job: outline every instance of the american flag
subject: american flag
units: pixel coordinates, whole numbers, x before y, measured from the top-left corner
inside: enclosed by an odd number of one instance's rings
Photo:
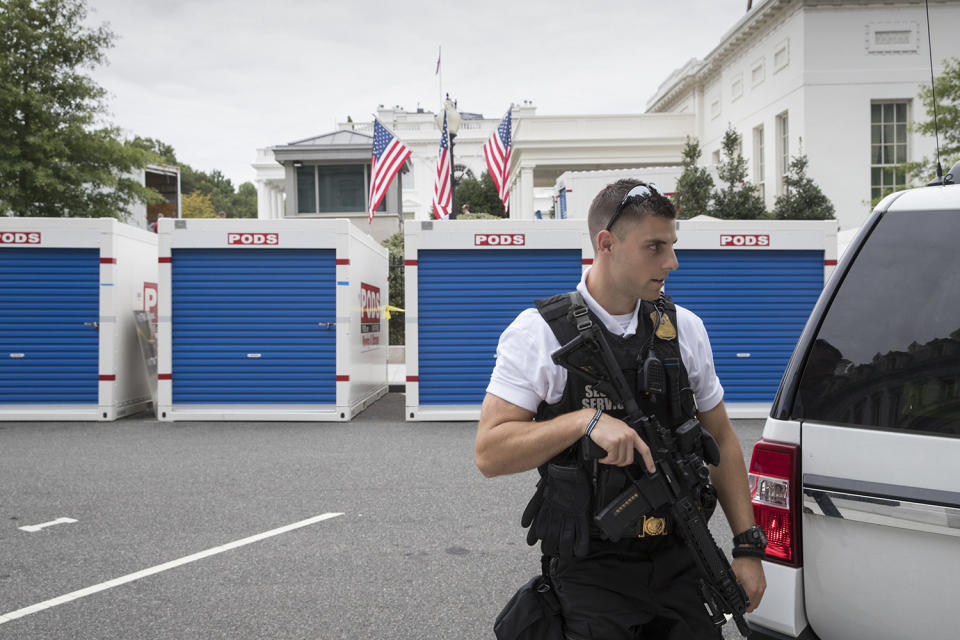
[[[411,151],[383,126],[379,121],[375,119],[372,154],[368,220],[372,224],[374,212],[381,202],[394,176],[403,166],[407,159],[411,155]]]
[[[508,181],[512,148],[511,127],[512,123],[510,110],[509,109],[495,131],[483,146],[483,150],[489,173],[497,188],[499,197],[504,205],[504,211],[507,211],[509,192]]]
[[[452,209],[451,174],[449,140],[446,112],[444,114],[437,166],[437,173],[435,183],[435,191],[433,201],[433,207],[436,219],[447,219]]]

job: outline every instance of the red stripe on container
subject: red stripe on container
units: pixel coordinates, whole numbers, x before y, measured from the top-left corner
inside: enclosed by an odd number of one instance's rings
[[[99,380],[102,381],[114,381],[116,380],[116,376],[112,374],[103,374],[99,375]]]
[[[347,259],[336,259],[336,265],[349,265],[351,260]]]
[[[409,375],[407,376],[406,377],[406,381],[409,382],[419,382],[419,377],[415,375]]]
[[[404,266],[415,266],[419,265],[417,260],[405,260],[404,264],[406,265]]]
[[[172,374],[167,373],[169,374],[158,374],[158,380],[172,380]]]
[[[105,258],[101,257],[100,260],[100,264],[116,264],[118,259],[114,258]]]
[[[838,262],[837,260],[829,259],[825,259],[824,261],[824,265],[827,266],[836,266]]]
[[[158,257],[158,262],[162,264],[165,263],[171,263],[172,260],[171,257]]]
[[[349,375],[337,375],[336,377],[336,381],[339,382],[345,382],[350,380],[350,379]]]
[[[582,265],[592,265],[593,263],[593,259],[589,258],[583,258],[582,261]]]

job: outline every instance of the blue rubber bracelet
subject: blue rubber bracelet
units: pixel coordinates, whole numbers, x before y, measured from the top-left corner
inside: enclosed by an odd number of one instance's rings
[[[603,413],[602,409],[597,409],[595,414],[589,423],[586,429],[585,434],[587,436],[589,436],[591,432],[596,425],[600,418]]]

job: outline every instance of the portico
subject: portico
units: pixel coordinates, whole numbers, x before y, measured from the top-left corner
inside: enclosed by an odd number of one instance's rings
[[[686,136],[695,136],[695,115],[686,113],[628,115],[554,116],[538,116],[519,119],[514,135],[513,167],[511,171],[511,219],[533,219],[536,208],[534,204],[534,188],[553,188],[558,177],[565,172],[650,167],[678,166]]]

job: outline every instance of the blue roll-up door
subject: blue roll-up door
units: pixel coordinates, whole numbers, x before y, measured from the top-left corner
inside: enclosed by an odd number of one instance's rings
[[[98,404],[99,320],[100,314],[99,249],[0,248],[0,404]]]
[[[711,340],[717,373],[725,391],[725,402],[772,402],[788,360],[823,287],[824,255],[823,250],[741,251],[711,250],[678,250],[677,255],[680,267],[668,277],[666,290],[676,303],[693,311],[703,320]]]
[[[336,404],[336,250],[176,249],[172,250],[172,395],[174,404]]]
[[[582,266],[582,250],[419,250],[418,255],[418,288],[419,404],[481,404],[495,360],[496,349],[500,334],[520,312],[533,306],[533,300],[574,290],[580,281]]]

